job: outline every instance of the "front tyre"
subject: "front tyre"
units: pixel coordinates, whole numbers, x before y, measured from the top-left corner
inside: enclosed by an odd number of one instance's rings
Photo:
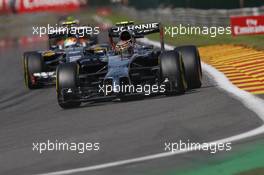
[[[193,89],[200,88],[202,84],[202,71],[200,57],[199,52],[196,46],[189,45],[191,46],[183,46],[175,48],[175,51],[180,53],[182,57],[185,69],[187,83],[189,89]]]
[[[57,98],[59,106],[65,109],[73,108],[78,107],[80,106],[81,102],[77,101],[74,100],[74,94],[69,94],[65,93],[65,90],[69,90],[73,91],[77,88],[78,84],[78,76],[79,72],[78,71],[78,67],[77,63],[64,63],[66,64],[61,64],[57,67],[56,74],[56,82]]]
[[[187,88],[187,84],[185,78],[185,76],[184,65],[179,53],[174,51],[166,51],[160,54],[160,64],[161,76],[164,83],[165,81],[166,89],[166,94],[170,95],[173,94],[184,94]]]
[[[26,87],[30,89],[35,89],[43,87],[41,83],[37,81],[36,77],[34,77],[34,73],[38,73],[43,72],[44,68],[44,63],[43,58],[41,54],[36,52],[29,52],[25,53],[23,58],[24,72],[24,80]]]

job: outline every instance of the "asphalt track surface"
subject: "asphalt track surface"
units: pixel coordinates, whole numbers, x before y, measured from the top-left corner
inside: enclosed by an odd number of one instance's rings
[[[24,175],[50,172],[94,165],[164,152],[164,142],[179,142],[179,140],[197,142],[207,142],[246,132],[261,125],[262,121],[252,112],[246,108],[239,102],[217,88],[215,84],[208,76],[204,75],[202,88],[192,91],[180,96],[166,97],[161,96],[126,102],[110,102],[90,104],[85,104],[80,108],[69,110],[63,110],[57,105],[55,89],[54,87],[31,91],[25,88],[23,80],[21,56],[24,51],[45,48],[45,43],[29,46],[17,47],[0,52],[0,174],[11,175]],[[213,158],[211,154],[204,152],[196,152],[128,165],[90,172],[78,173],[95,175],[151,174],[195,164]],[[32,150],[32,142],[56,141],[55,140],[66,142],[100,142],[100,151],[93,151],[80,154],[73,152],[45,152],[41,154]]]

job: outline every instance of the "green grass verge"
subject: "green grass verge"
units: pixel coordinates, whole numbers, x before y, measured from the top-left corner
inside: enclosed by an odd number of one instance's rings
[[[230,155],[228,155],[226,159],[219,161],[219,160],[215,162],[210,162],[210,164],[201,166],[200,168],[196,168],[193,170],[186,170],[181,172],[177,172],[172,170],[166,173],[163,174],[168,175],[257,175],[262,172],[263,174],[264,164],[264,159],[263,155],[264,155],[263,143],[259,143],[255,145],[248,145],[239,151],[239,153],[234,153]]]

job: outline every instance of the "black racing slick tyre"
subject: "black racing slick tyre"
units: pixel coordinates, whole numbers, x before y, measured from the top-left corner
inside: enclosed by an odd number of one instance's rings
[[[200,57],[199,52],[196,46],[189,45],[191,46],[182,46],[175,48],[175,51],[180,53],[182,57],[184,64],[185,69],[186,79],[188,86],[189,89],[193,89],[200,88],[202,84],[202,71]]]
[[[72,90],[72,91],[76,89],[78,85],[78,67],[77,63],[64,63],[66,64],[61,64],[57,67],[56,74],[56,82],[57,98],[59,106],[65,109],[73,108],[78,107],[80,106],[81,102],[74,100],[72,95],[66,94],[65,96],[65,92],[62,91],[65,90]]]
[[[37,81],[35,77],[32,75],[35,73],[39,73],[43,71],[44,67],[44,63],[43,58],[41,54],[36,52],[28,52],[26,53],[25,53],[23,58],[24,72],[24,79],[26,87],[30,89],[37,89],[42,87],[41,83]]]
[[[164,92],[168,95],[172,95],[176,93],[177,94],[181,94],[185,93],[186,89],[187,89],[187,85],[185,77],[184,65],[181,56],[180,58],[180,54],[174,51],[166,51],[160,54],[160,64],[161,76],[166,85],[166,92]]]

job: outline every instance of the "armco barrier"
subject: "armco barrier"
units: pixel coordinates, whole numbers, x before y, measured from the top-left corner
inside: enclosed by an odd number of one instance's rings
[[[137,10],[133,8],[123,6],[119,8],[118,7],[118,11],[132,18],[137,19],[144,21],[154,21],[152,20],[167,22],[177,25],[177,24],[203,26],[230,26],[230,16],[242,16],[259,15],[264,14],[264,7],[254,8],[230,9],[232,10],[220,9],[211,9],[207,10],[179,8],[161,8],[155,9]]]

